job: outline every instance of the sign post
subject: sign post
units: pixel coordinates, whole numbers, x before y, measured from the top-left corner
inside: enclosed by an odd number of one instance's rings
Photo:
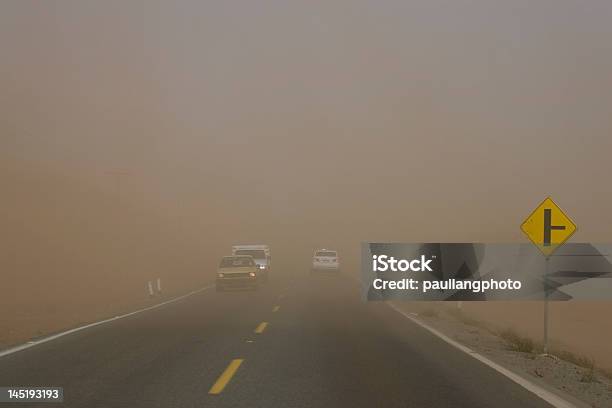
[[[544,293],[545,291],[544,310],[544,330],[543,353],[544,355],[548,355],[548,331],[549,309],[549,297],[548,282],[547,282],[549,271],[549,264],[550,258],[548,255],[545,260],[545,271],[544,280],[545,288]]]
[[[521,225],[521,230],[542,253],[545,257],[544,292],[545,292],[544,307],[544,339],[543,350],[544,354],[548,354],[549,350],[548,331],[549,309],[548,305],[550,288],[548,279],[550,271],[550,258],[556,250],[568,240],[573,234],[577,228],[573,222],[550,197],[547,197],[527,218]]]

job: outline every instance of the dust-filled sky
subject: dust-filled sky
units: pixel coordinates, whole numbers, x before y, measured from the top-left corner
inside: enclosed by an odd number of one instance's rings
[[[0,141],[3,160],[18,168],[50,168],[111,190],[117,187],[111,171],[124,171],[119,188],[145,205],[198,217],[200,222],[220,229],[233,223],[259,228],[263,239],[281,239],[302,229],[321,233],[323,245],[336,238],[421,241],[504,241],[520,239],[519,221],[549,193],[579,224],[578,240],[609,241],[612,222],[612,5],[609,0],[492,1],[488,0],[222,1],[4,1],[0,4]]]

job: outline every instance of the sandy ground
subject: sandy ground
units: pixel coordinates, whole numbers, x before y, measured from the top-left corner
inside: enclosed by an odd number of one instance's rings
[[[4,160],[0,165],[0,184],[5,186],[0,214],[0,319],[0,348],[60,330],[132,310],[159,300],[149,298],[146,286],[148,281],[161,278],[164,297],[187,292],[212,280],[220,248],[213,247],[192,229],[188,230],[161,209],[144,205],[136,200],[123,199],[117,192],[109,192],[91,183],[82,183],[74,177],[33,168],[10,166]]]
[[[4,311],[0,316],[0,349],[34,338],[47,335],[70,328],[111,317],[157,303],[169,298],[189,291],[205,284],[205,279],[195,279],[190,283],[183,281],[179,284],[165,284],[162,293],[149,298],[145,280],[132,280],[120,289],[105,282],[69,280],[65,283],[60,279],[54,279],[54,285],[43,287],[41,283],[33,283],[26,297],[19,291],[5,292],[0,301],[0,309]],[[77,295],[73,290],[66,290],[62,288],[80,286],[84,290]]]
[[[545,388],[552,387],[557,392],[568,399],[575,398],[594,408],[612,408],[612,380],[607,374],[596,368],[592,370],[585,368],[553,356],[546,356],[536,353],[519,352],[512,349],[512,345],[494,333],[497,329],[493,326],[480,321],[475,325],[458,319],[454,313],[450,313],[449,305],[439,305],[426,307],[422,304],[395,301],[395,305],[401,309],[412,313],[415,317],[475,351],[537,383],[542,384]],[[498,315],[504,315],[497,310]]]
[[[612,324],[610,324],[610,315],[612,311],[612,302],[604,302],[568,301],[570,302],[550,302],[549,307],[549,339],[551,348],[566,350],[584,357],[594,360],[596,365],[608,370],[612,370]],[[486,323],[497,330],[512,329],[519,334],[530,338],[537,343],[541,343],[543,339],[543,302],[527,302],[514,301],[510,302],[461,302],[461,309],[466,316]],[[421,312],[430,308],[451,309],[457,308],[457,302],[438,302],[434,303],[424,302],[417,303],[411,302],[406,302],[414,311]]]
[[[594,302],[572,301],[570,302],[551,302],[549,306],[549,333],[552,345],[558,348],[567,349],[586,356],[595,360],[597,364],[608,369],[612,369],[612,326],[610,318],[612,311],[612,302]],[[543,336],[543,302],[490,302],[486,303],[478,302],[464,302],[462,306],[465,313],[478,319],[502,328],[509,327],[539,342]]]

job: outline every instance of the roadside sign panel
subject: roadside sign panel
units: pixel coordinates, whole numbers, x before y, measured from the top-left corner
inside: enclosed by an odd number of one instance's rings
[[[574,223],[549,196],[528,216],[521,226],[521,229],[538,249],[547,257],[551,256],[555,251],[573,235],[577,228]]]

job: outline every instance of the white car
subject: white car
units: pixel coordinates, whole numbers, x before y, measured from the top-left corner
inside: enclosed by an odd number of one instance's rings
[[[312,270],[315,271],[325,270],[330,271],[340,271],[340,264],[339,257],[337,251],[333,250],[323,249],[319,249],[314,252],[312,263]]]

